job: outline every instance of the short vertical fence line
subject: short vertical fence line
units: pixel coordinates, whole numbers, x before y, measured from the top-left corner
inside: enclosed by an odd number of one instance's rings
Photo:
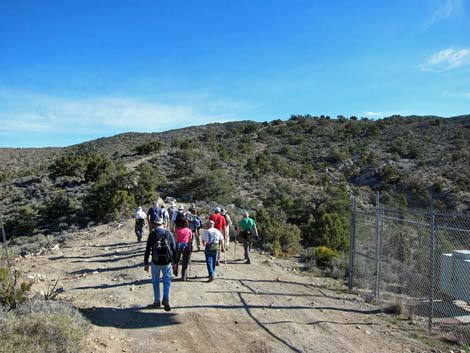
[[[430,263],[431,269],[429,299],[429,306],[430,304],[429,312],[428,329],[430,334],[432,332],[434,311],[434,307],[435,275],[436,277],[435,264],[436,247],[435,240],[436,236],[435,227],[435,215],[434,210],[432,210],[430,222],[430,232],[431,230],[430,239]]]
[[[355,253],[355,246],[356,230],[355,225],[356,227],[356,198],[352,196],[351,211],[350,237],[349,267],[348,288],[350,290],[352,290],[353,286],[354,267]]]
[[[379,290],[380,283],[379,282],[379,249],[380,227],[380,195],[377,191],[376,196],[375,225],[375,270],[374,277],[375,275],[374,284],[374,299],[379,300],[380,291]]]

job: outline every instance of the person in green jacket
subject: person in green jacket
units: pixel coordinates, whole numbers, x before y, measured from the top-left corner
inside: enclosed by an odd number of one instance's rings
[[[239,235],[242,240],[243,245],[244,249],[244,256],[247,264],[251,264],[250,254],[253,240],[253,236],[259,237],[256,225],[255,219],[250,218],[248,212],[244,212],[243,218],[239,223],[240,229]]]

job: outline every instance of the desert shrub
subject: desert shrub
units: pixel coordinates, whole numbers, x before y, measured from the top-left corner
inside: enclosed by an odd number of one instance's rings
[[[5,231],[8,238],[24,236],[31,236],[33,233],[37,225],[37,211],[30,205],[25,205],[18,208],[16,212],[9,216],[5,223]]]
[[[314,256],[316,264],[320,267],[324,267],[328,266],[331,262],[333,258],[338,258],[340,254],[336,251],[325,246],[320,246],[315,248],[314,249]]]
[[[380,179],[384,182],[387,183],[394,183],[399,181],[401,177],[401,173],[399,169],[398,168],[391,165],[385,165],[379,172]]]
[[[256,220],[258,224],[258,229],[262,246],[269,251],[275,256],[279,256],[283,255],[288,256],[298,253],[301,247],[300,245],[301,233],[299,228],[295,225],[285,222],[286,217],[285,212],[278,208],[264,209],[259,210],[256,216]]]
[[[0,322],[0,340],[2,344],[0,347],[0,352],[17,352],[40,353],[46,352],[51,353],[76,353],[83,352],[86,347],[86,339],[89,328],[88,322],[69,304],[61,302],[51,301],[36,301],[22,306],[17,310],[7,313]]]
[[[190,177],[183,178],[178,192],[180,194],[192,194],[193,198],[198,200],[215,201],[226,204],[231,203],[233,199],[233,194],[235,190],[233,178],[222,169],[217,169],[215,170],[201,172]]]
[[[152,141],[154,142],[150,142],[137,146],[135,149],[136,153],[140,155],[146,155],[159,152],[164,146],[163,142],[157,141]]]
[[[138,175],[135,179],[135,181],[131,190],[137,205],[149,204],[159,196],[157,190],[158,185],[165,181],[165,177],[161,175],[157,169],[153,168],[148,164],[144,163],[139,166],[136,171]]]
[[[64,223],[67,225],[74,222],[81,211],[79,202],[61,190],[54,192],[44,203],[39,212],[39,216],[42,224],[47,224],[55,230],[60,229],[59,224]]]
[[[103,156],[95,153],[92,153],[87,156],[85,164],[85,168],[84,177],[86,182],[92,182],[98,180],[100,176],[106,172],[110,166],[111,162]]]
[[[111,173],[102,175],[99,179],[88,192],[83,201],[83,209],[90,219],[100,222],[107,222],[118,219],[126,214],[127,210],[135,206],[135,200],[132,193],[133,183],[132,176],[122,165],[118,165]]]
[[[83,156],[77,153],[68,153],[56,159],[49,167],[49,173],[52,178],[56,178],[64,176],[81,176],[83,172],[84,164],[84,160]]]
[[[328,276],[337,279],[342,279],[348,276],[349,265],[349,261],[346,255],[346,253],[341,253],[337,256],[333,256],[330,260],[327,266],[325,273]]]
[[[26,299],[26,296],[30,289],[33,284],[26,281],[22,281],[17,271],[12,271],[12,278],[11,278],[7,267],[0,267],[0,302],[1,306],[8,307],[14,307],[15,304],[23,303]]]

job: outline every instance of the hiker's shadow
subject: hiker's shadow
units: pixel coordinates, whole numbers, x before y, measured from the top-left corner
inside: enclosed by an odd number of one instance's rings
[[[164,312],[163,309],[153,309],[145,307],[126,308],[102,307],[94,308],[80,309],[81,314],[87,318],[93,325],[104,327],[113,327],[121,329],[135,329],[157,327],[176,325],[182,323],[177,318],[177,314]]]

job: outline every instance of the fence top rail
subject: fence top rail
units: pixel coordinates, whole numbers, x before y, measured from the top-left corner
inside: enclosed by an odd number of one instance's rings
[[[409,214],[413,214],[422,216],[426,216],[433,217],[431,216],[451,217],[455,217],[467,219],[470,221],[470,213],[449,212],[432,210],[426,210],[403,208],[402,209],[398,208],[385,207],[381,204],[378,208],[364,209],[360,209],[356,208],[353,212],[368,214],[374,214],[378,211],[384,212],[404,214],[404,215]]]

